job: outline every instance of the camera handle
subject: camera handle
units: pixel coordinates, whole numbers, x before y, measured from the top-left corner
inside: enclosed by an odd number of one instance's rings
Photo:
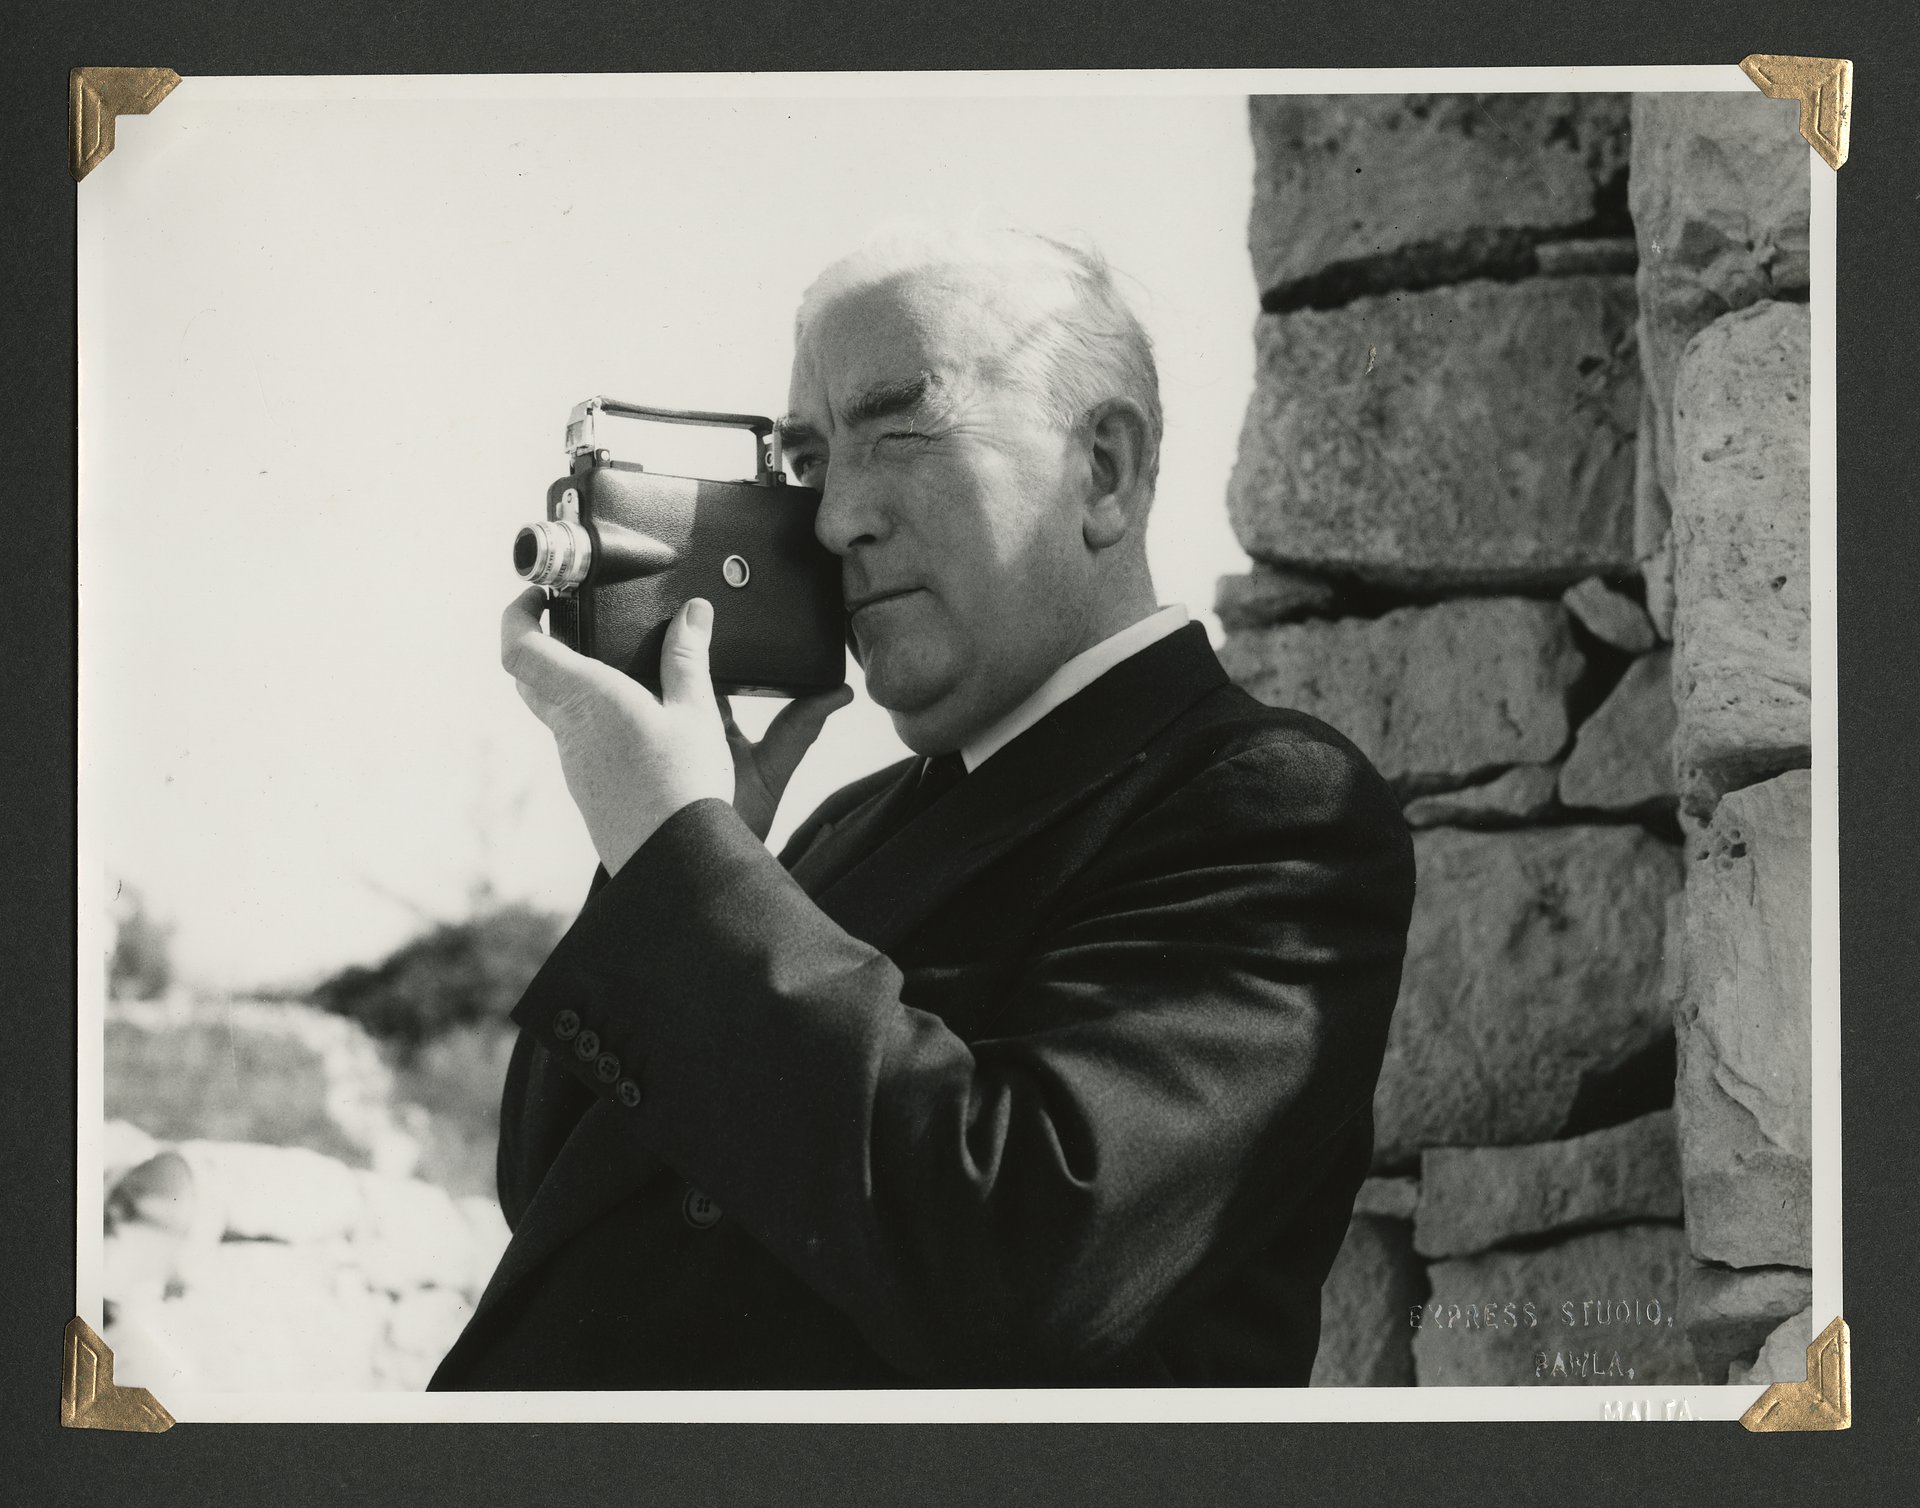
[[[568,417],[565,445],[571,464],[602,451],[596,439],[596,420],[602,415],[682,424],[746,429],[756,436],[756,483],[777,485],[785,482],[779,430],[772,420],[761,416],[661,408],[635,404],[598,395],[575,406]]]

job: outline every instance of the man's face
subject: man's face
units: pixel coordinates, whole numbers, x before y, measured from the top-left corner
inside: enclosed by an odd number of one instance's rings
[[[908,746],[925,753],[953,749],[1008,711],[1081,646],[1091,617],[1094,580],[1081,522],[1090,477],[1084,445],[1048,424],[1031,393],[1004,380],[1005,358],[1015,342],[1032,336],[1033,303],[981,279],[913,273],[842,295],[814,317],[796,353],[785,428],[797,480],[824,490],[816,533],[843,560],[843,590],[868,687]]]

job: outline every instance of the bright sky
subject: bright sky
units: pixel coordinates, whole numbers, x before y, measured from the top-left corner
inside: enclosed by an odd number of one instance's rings
[[[497,665],[496,618],[515,588],[508,545],[564,468],[561,433],[569,406],[597,392],[649,404],[777,414],[784,406],[793,306],[817,270],[888,220],[974,218],[1092,239],[1123,272],[1158,348],[1169,430],[1149,547],[1161,598],[1206,613],[1218,575],[1246,567],[1225,520],[1225,487],[1252,378],[1256,295],[1245,246],[1252,163],[1244,97],[240,101],[197,94],[190,79],[151,117],[120,119],[116,152],[81,186],[82,516],[82,884],[131,882],[176,929],[175,959],[190,982],[232,987],[302,978],[381,955],[431,918],[457,918],[476,884],[571,912],[594,861],[550,744]],[[863,698],[833,720],[791,787],[774,841],[843,781],[900,756],[885,715]],[[661,470],[744,474],[748,438],[634,426],[630,456]],[[778,704],[741,701],[741,722],[754,731]]]

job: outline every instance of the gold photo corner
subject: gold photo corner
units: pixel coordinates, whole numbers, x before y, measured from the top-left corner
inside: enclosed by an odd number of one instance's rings
[[[71,69],[69,79],[69,115],[70,167],[76,183],[109,155],[115,146],[115,119],[120,115],[149,113],[182,81],[179,75],[167,67],[96,67]]]
[[[113,1378],[113,1356],[111,1350],[82,1318],[75,1316],[65,1328],[61,1396],[61,1423],[63,1427],[154,1433],[168,1431],[177,1421],[146,1388],[115,1385]]]
[[[1843,1318],[1836,1316],[1808,1347],[1806,1380],[1774,1382],[1741,1417],[1741,1425],[1753,1432],[1843,1431],[1852,1427],[1849,1330]]]
[[[1848,156],[1853,65],[1850,60],[1763,54],[1752,54],[1743,59],[1739,65],[1767,97],[1799,101],[1799,133],[1830,166],[1837,170]]]

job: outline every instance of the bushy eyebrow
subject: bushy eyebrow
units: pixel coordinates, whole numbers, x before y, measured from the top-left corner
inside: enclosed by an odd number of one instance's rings
[[[876,383],[853,398],[842,410],[842,422],[850,428],[879,418],[916,411],[924,404],[938,384],[938,379],[930,371],[923,371],[908,379]]]
[[[881,418],[918,411],[940,385],[940,379],[932,372],[924,371],[910,378],[876,383],[864,390],[841,408],[841,423],[849,429]],[[823,447],[825,438],[816,427],[789,414],[776,422],[784,450],[791,450],[808,446]]]

